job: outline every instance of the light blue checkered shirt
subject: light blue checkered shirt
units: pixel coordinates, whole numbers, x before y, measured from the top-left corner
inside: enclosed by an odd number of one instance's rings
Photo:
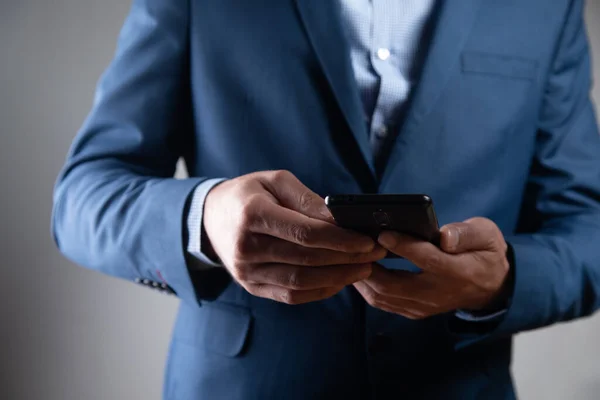
[[[435,0],[339,0],[343,25],[346,29],[350,50],[352,64],[364,107],[365,119],[370,128],[373,153],[377,153],[391,131],[396,128],[411,90],[413,89],[416,69],[414,63],[426,25],[433,11]],[[204,199],[209,191],[222,180],[208,180],[199,185],[193,194],[188,219],[188,252],[201,261],[197,267],[218,266],[204,255],[200,249],[201,225]]]
[[[340,0],[341,12],[350,46],[351,61],[361,96],[366,120],[370,129],[371,145],[375,154],[379,152],[380,148],[393,130],[397,128],[420,68],[418,55],[424,44],[423,39],[428,22],[433,12],[435,0]]]
[[[433,14],[436,0],[339,0],[341,13],[349,44],[352,64],[363,104],[365,120],[370,128],[370,140],[373,152],[377,155],[392,132],[397,129],[420,68],[418,55],[426,42],[424,38],[428,24]],[[201,225],[204,200],[208,192],[224,179],[213,179],[204,182],[198,186],[193,195],[187,221],[189,233],[187,251],[195,257],[199,268],[220,267],[201,252]],[[484,317],[477,317],[459,311],[457,315],[463,319],[472,320],[490,319],[502,314],[505,311]]]

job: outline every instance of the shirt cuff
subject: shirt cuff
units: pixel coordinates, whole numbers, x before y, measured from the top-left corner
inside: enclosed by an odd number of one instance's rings
[[[499,319],[501,317],[507,312],[507,309],[504,309],[487,314],[482,314],[476,315],[473,313],[467,311],[459,310],[455,311],[455,316],[460,319],[465,321],[474,322],[487,322]]]
[[[187,218],[188,237],[187,252],[194,257],[190,260],[194,269],[205,269],[215,267],[222,267],[222,264],[216,262],[210,259],[203,251],[201,247],[201,241],[203,213],[206,196],[217,185],[226,180],[225,178],[220,178],[216,179],[210,179],[203,182],[197,186],[193,193],[191,200]]]

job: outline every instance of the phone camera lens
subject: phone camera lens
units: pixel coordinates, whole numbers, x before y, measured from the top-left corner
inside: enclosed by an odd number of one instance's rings
[[[378,211],[373,213],[373,217],[377,225],[378,225],[382,228],[389,228],[390,226],[390,222],[388,214],[382,211]]]

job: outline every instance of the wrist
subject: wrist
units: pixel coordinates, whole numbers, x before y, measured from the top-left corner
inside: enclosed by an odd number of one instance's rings
[[[465,310],[475,315],[480,314],[488,314],[507,309],[509,306],[512,298],[514,286],[514,256],[512,247],[508,242],[504,262],[506,263],[504,267],[506,271],[504,278],[500,287],[489,301],[483,306],[479,308],[471,310]]]
[[[221,264],[222,263],[220,259],[216,253],[208,236],[205,230],[203,220],[201,223],[200,247],[203,254],[211,261],[217,264]]]
[[[221,261],[213,246],[207,229],[206,228],[207,223],[205,222],[211,220],[211,210],[214,210],[213,203],[218,202],[215,198],[218,193],[218,188],[225,180],[223,179],[218,181],[212,186],[208,190],[205,195],[202,211],[202,217],[200,221],[200,248],[202,253],[211,261],[217,264],[221,264]]]

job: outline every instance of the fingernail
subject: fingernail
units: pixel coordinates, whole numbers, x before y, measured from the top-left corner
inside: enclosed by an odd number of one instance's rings
[[[372,252],[376,248],[376,244],[372,239],[368,237],[364,237],[362,240],[361,248],[364,249],[364,252]]]
[[[398,243],[397,235],[392,232],[384,232],[379,235],[378,240],[379,243],[386,248],[394,248]]]
[[[319,213],[324,217],[329,220],[334,221],[334,219],[330,211],[326,205],[324,205],[319,208]]]
[[[452,250],[456,248],[458,246],[459,236],[458,230],[455,228],[451,227],[445,229],[446,239],[447,237],[446,241],[448,248],[448,250]]]

